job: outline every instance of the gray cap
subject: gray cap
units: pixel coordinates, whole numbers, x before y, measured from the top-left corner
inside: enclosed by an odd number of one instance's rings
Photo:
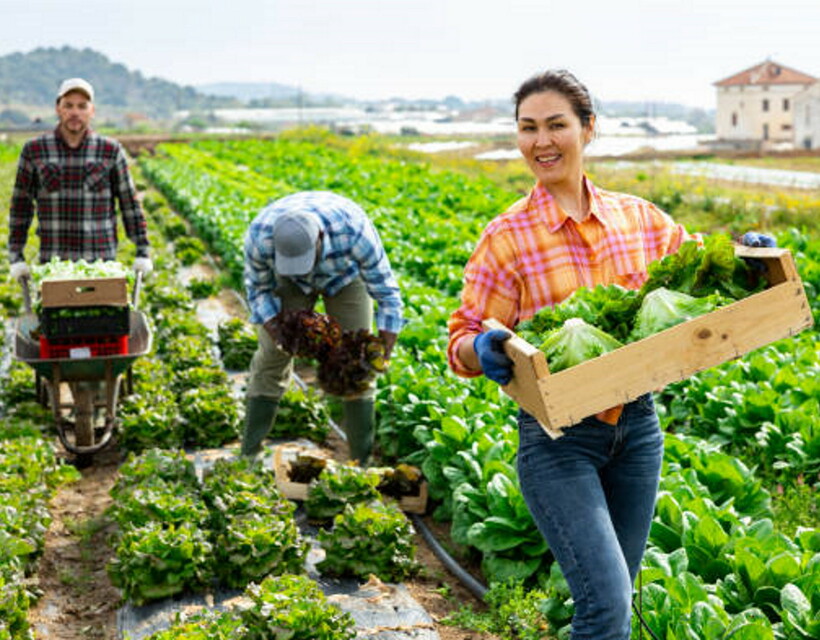
[[[322,225],[320,219],[311,212],[298,210],[285,212],[278,215],[274,221],[272,229],[275,253],[275,266],[277,273],[285,276],[296,275],[306,275],[311,271],[315,263],[317,252],[317,242]]]
[[[85,94],[92,103],[94,100],[94,91],[92,86],[89,82],[82,78],[71,78],[63,81],[58,91],[57,98],[58,100],[71,91],[79,91]]]

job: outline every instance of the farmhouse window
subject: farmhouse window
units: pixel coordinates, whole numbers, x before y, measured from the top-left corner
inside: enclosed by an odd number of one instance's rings
[[[769,100],[767,99],[763,99],[762,104],[762,111],[767,112],[769,111]]]
[[[769,139],[769,125],[764,123],[763,128],[763,137],[764,141]]]
[[[793,129],[791,128],[793,127],[789,124],[782,124],[781,126],[781,130],[786,131]]]
[[[789,111],[790,107],[789,99],[788,98],[784,98],[783,101],[783,111]]]
[[[734,127],[736,127],[738,123],[738,117],[736,112],[733,112],[731,118],[733,128]]]

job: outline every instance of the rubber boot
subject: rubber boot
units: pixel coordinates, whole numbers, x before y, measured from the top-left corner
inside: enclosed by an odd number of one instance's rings
[[[279,401],[272,398],[261,396],[247,398],[246,409],[246,417],[242,439],[241,452],[243,456],[255,458],[262,451],[262,443],[270,431],[277,412]]]
[[[356,461],[363,467],[368,465],[373,449],[375,417],[375,409],[374,398],[361,398],[345,401],[343,407],[344,430],[346,434],[349,448],[350,459]]]

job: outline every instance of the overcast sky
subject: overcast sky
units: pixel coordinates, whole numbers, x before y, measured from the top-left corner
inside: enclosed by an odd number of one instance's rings
[[[478,0],[78,0],[3,0],[0,10],[0,55],[54,46],[90,47],[132,70],[187,85],[227,81],[275,82],[298,86],[310,93],[332,92],[362,99],[391,97],[438,98],[453,94],[468,99],[507,98],[526,77],[545,68],[566,67],[576,74],[598,99],[667,101],[712,108],[715,102],[714,82],[769,58],[820,78],[820,0]]]

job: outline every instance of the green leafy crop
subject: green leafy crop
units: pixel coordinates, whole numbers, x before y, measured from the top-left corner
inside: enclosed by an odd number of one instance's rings
[[[271,431],[271,437],[304,437],[318,443],[325,442],[330,432],[330,411],[318,392],[309,389],[305,390],[291,388],[283,396],[280,401],[276,419]]]
[[[539,347],[546,355],[551,372],[555,373],[623,346],[620,342],[600,329],[588,324],[580,318],[570,318],[560,328],[548,333]]]
[[[715,309],[718,304],[718,295],[712,295],[701,298],[695,298],[684,293],[660,287],[651,291],[644,297],[635,319],[635,325],[630,337],[631,342],[639,340],[701,315],[708,313]]]
[[[398,582],[417,573],[420,567],[415,560],[415,547],[412,528],[408,519],[395,504],[376,501],[346,506],[343,512],[336,516],[331,530],[321,530],[317,538],[327,554],[317,567],[324,575],[351,576],[366,579],[371,573],[383,580]]]
[[[325,467],[320,474],[317,480],[311,483],[305,503],[305,508],[309,518],[320,521],[329,520],[343,511],[346,505],[378,499],[380,495],[377,489],[380,479],[379,473],[372,469],[364,469],[351,465],[334,465]]]
[[[306,577],[289,575],[267,578],[259,584],[250,585],[246,592],[253,604],[241,612],[241,619],[248,630],[247,634],[240,636],[242,640],[351,640],[355,637],[354,622],[350,615],[329,602],[316,583]]]
[[[108,565],[107,569],[113,584],[121,589],[125,598],[138,605],[153,600],[169,597],[190,590],[199,590],[210,583],[213,573],[213,548],[204,531],[193,524],[165,525],[155,522],[150,522],[144,526],[127,530],[121,533],[115,549],[115,557]]]
[[[252,325],[238,318],[234,318],[221,323],[217,326],[218,345],[223,363],[226,369],[241,371],[247,370],[258,345],[257,335]]]

